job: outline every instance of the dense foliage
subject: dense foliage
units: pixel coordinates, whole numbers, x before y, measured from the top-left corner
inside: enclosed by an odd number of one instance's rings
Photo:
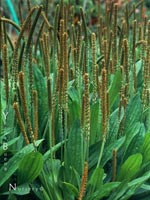
[[[70,2],[62,1],[57,5],[53,6],[47,0],[45,4],[36,6],[28,0],[25,8],[19,0],[18,13],[19,24],[5,17],[0,17],[0,42],[2,63],[0,85],[1,83],[0,127],[0,199],[19,200],[27,199],[52,200],[122,200],[133,199],[148,200],[150,195],[150,84],[150,26],[149,13],[144,6],[144,1],[134,4],[126,4],[118,5],[111,1],[107,3],[93,2],[94,10],[90,16],[91,11],[81,7],[75,8]],[[15,31],[15,40],[7,31],[11,25]],[[23,9],[27,9],[26,15]]]

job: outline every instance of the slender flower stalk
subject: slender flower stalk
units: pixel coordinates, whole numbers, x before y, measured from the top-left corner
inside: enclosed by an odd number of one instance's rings
[[[109,67],[111,54],[112,40],[113,32],[111,31],[110,30],[109,41],[107,51],[107,55],[106,64],[106,68],[108,69],[111,67]],[[110,71],[111,70],[109,70],[109,71]]]
[[[82,179],[80,188],[78,200],[82,200],[84,196],[86,188],[88,173],[88,164],[89,163],[85,162],[83,176],[82,174]]]
[[[11,83],[11,87],[12,89],[14,85],[14,87],[15,91],[17,87],[17,83],[18,67],[18,51],[20,44],[20,42],[27,27],[31,17],[36,9],[36,7],[33,7],[29,13],[26,19],[23,24],[19,34],[17,40],[15,44],[13,55],[12,62],[12,78]]]
[[[112,181],[115,181],[116,179],[116,175],[117,161],[117,151],[114,149],[112,153],[113,154],[112,163]]]
[[[37,37],[35,44],[34,53],[34,57],[36,57],[37,53],[38,46],[39,44],[40,38],[42,34],[45,22],[43,21],[41,24]]]
[[[129,31],[129,9],[127,3],[125,9],[125,15],[126,25],[126,29],[127,31],[126,30],[127,36],[128,39]]]
[[[147,23],[147,17],[144,18],[143,33],[143,38],[141,39],[145,40],[146,39],[146,35]]]
[[[100,17],[99,20],[98,30],[98,34],[99,48],[99,53],[102,54],[102,47],[101,49],[102,45],[102,17]]]
[[[45,9],[46,17],[48,17],[49,5],[49,0],[46,0],[45,5]]]
[[[36,25],[41,13],[43,7],[41,6],[40,6],[35,9],[38,9],[37,13],[33,22],[30,28],[29,34],[26,46],[26,55],[29,49],[31,44],[32,38]],[[31,18],[29,18],[28,26],[30,23]],[[31,12],[30,10],[29,14]]]
[[[93,103],[96,103],[97,93],[97,80],[96,77],[97,79],[96,75],[97,71],[96,70],[96,37],[95,33],[92,33],[91,37],[92,47],[92,68],[93,82]]]
[[[127,37],[127,35],[126,30],[127,32],[126,28],[127,30],[126,25],[126,21],[124,20],[122,20],[121,33],[123,34],[120,34],[118,48],[118,55],[120,63],[122,60],[121,57],[122,59],[122,47],[123,39]]]
[[[37,91],[35,90],[33,90],[33,100],[34,114],[34,139],[37,140],[38,138],[38,98]]]
[[[82,23],[78,22],[78,27],[77,31],[78,29],[77,36],[77,46],[76,44],[77,50],[77,55],[78,61],[77,62],[79,65],[80,57],[81,50],[82,38],[82,29],[81,24]]]
[[[27,6],[28,14],[31,10],[31,5],[30,0],[26,0],[27,2]],[[30,32],[31,24],[31,17],[28,24],[28,29]]]
[[[137,22],[135,19],[133,22],[133,44],[132,48],[133,46],[132,51],[132,57],[133,69],[133,73],[134,87],[134,91],[136,92],[137,87],[136,72],[136,38],[137,26]]]
[[[64,127],[63,120],[64,112],[63,108],[64,98],[64,69],[60,68],[59,70],[58,79],[58,107],[59,117],[58,115],[59,119],[58,118],[59,129],[60,131],[59,132],[61,140],[62,142],[64,139]],[[63,147],[61,147],[61,160],[63,160]]]
[[[88,161],[88,150],[89,146],[90,134],[90,103],[89,88],[89,76],[86,72],[84,75],[84,118],[85,120],[84,125],[85,137],[87,145],[87,153],[86,158]]]
[[[18,6],[18,13],[20,24],[21,27],[23,23],[22,11],[21,6],[22,8],[21,1],[19,1]]]
[[[102,71],[102,101],[101,99],[102,103],[102,129],[104,141],[106,139],[107,127],[107,112],[108,114],[107,107],[107,72],[105,68],[103,68]]]
[[[74,14],[75,16],[74,6],[71,6],[70,11],[70,20],[71,24],[74,24]]]
[[[76,74],[77,80],[76,78],[77,82],[77,85],[80,90],[82,83],[81,72],[81,70],[82,72],[80,63],[82,48],[82,27],[80,22],[78,22],[77,26],[78,30],[77,28],[77,34],[76,49]]]
[[[30,12],[31,9],[31,5],[30,0],[26,0],[27,2],[28,11]]]
[[[52,95],[51,86],[50,69],[50,55],[49,44],[48,46],[49,42],[48,43],[49,39],[49,38],[47,33],[43,33],[42,41],[41,45],[42,44],[43,53],[45,69],[46,78],[47,88],[47,99],[49,118],[49,147],[50,149],[54,144],[55,140],[54,133],[52,130],[53,129],[52,120]]]
[[[101,91],[102,89],[101,94],[101,102],[102,118],[102,143],[100,151],[100,154],[98,160],[97,167],[99,167],[101,160],[104,148],[105,143],[106,141],[106,137],[108,126],[108,112],[109,114],[108,107],[108,101],[107,86],[107,71],[105,67],[102,70],[102,80]]]
[[[63,101],[63,115],[64,121],[63,119],[64,123],[63,121],[64,125],[64,131],[65,141],[65,145],[64,145],[66,149],[66,141],[68,133],[68,110],[69,112],[68,107],[68,49],[67,44],[68,34],[65,32],[64,31],[63,38],[63,54],[64,60],[63,58],[64,64],[63,62],[64,70],[64,92],[63,96],[64,94]]]
[[[60,0],[60,18],[63,19],[64,19],[64,0]]]
[[[85,116],[85,96],[83,93],[82,100],[81,113],[81,124],[82,132],[84,132]]]
[[[2,16],[0,20],[4,22],[5,23],[11,24],[14,28],[15,27],[16,30],[20,31],[21,29],[19,25],[18,25],[13,21],[9,19],[3,17]]]
[[[150,50],[147,45],[147,41],[145,47],[146,54],[144,60],[144,93],[143,91],[145,97],[146,95],[146,90],[149,89],[150,85],[150,78],[149,80],[150,76],[150,69],[149,68],[150,60],[149,55],[150,57]],[[143,99],[146,100],[146,98]],[[145,102],[144,104],[146,104]]]
[[[64,69],[60,68],[59,72],[58,83],[59,84],[58,87],[58,92],[59,100],[59,104],[62,108],[64,97]]]
[[[124,57],[124,64],[123,64],[125,72],[126,80],[127,90],[127,94],[128,96],[129,84],[129,60],[128,62],[129,58],[129,52],[128,41],[129,40],[125,39],[123,41]]]
[[[121,107],[122,108],[123,106],[124,110],[126,106],[125,103],[125,97],[126,99],[125,92],[125,83],[124,85],[125,81],[124,67],[122,66],[120,67],[122,78],[122,85],[120,91],[120,96],[119,109],[118,116],[120,120]]]
[[[78,90],[79,86],[79,67],[78,69],[79,65],[77,63],[77,48],[73,48],[72,50],[73,58],[75,73],[75,84]]]
[[[149,50],[150,48],[150,19],[148,22],[148,30],[147,43]]]
[[[84,61],[84,73],[87,73],[89,71],[88,66],[89,68],[88,62],[89,62],[88,58],[89,60],[89,51],[88,38],[88,34],[86,22],[84,12],[82,8],[80,8],[81,16],[81,17],[83,21],[83,29],[85,40],[85,46]]]
[[[1,37],[0,42],[0,48],[2,48],[2,46],[5,42],[4,41],[4,36],[3,23],[1,20],[1,15],[0,18],[0,39]]]
[[[55,13],[54,26],[54,37],[53,41],[54,39],[53,46],[53,60],[52,58],[53,62],[53,66],[52,64],[53,68],[52,70],[54,71],[54,76],[56,79],[57,75],[57,69],[56,71],[57,67],[57,34],[58,30],[59,18],[59,13],[60,9],[59,5],[57,5]],[[54,89],[56,86],[57,85],[54,85]]]
[[[107,55],[108,51],[108,43],[106,39],[104,41],[103,39],[103,44],[104,56],[104,60],[106,63],[108,55],[108,53]]]
[[[113,59],[115,70],[117,69],[117,63],[118,65],[117,61],[118,59],[117,46],[117,23],[118,9],[118,5],[116,4],[114,4],[114,15],[113,30],[113,42],[112,46],[113,54]]]
[[[50,74],[50,56],[48,42],[48,34],[44,33],[43,36],[43,52],[44,56],[43,54],[44,58],[45,69],[47,80],[49,78]]]
[[[64,51],[63,49],[64,64],[63,62],[64,70],[64,108],[65,112],[68,112],[68,53],[67,44],[67,40],[68,36],[66,32],[63,34],[63,40],[64,42],[63,47]]]
[[[33,15],[34,11],[38,8],[37,7],[33,7],[28,14],[28,15],[24,22],[23,23],[22,27],[19,34],[15,47],[15,51],[18,51],[20,43],[20,42],[27,27],[32,15]]]
[[[30,99],[30,104],[32,107],[33,99],[33,86],[34,82],[33,67],[33,61],[32,63],[33,55],[32,48],[30,48],[29,51],[28,59],[29,67],[29,77],[28,82],[29,80],[29,85]]]
[[[41,14],[42,18],[43,17],[45,25],[47,26],[48,30],[54,29],[53,28],[53,27],[48,20],[47,16],[46,16],[44,11],[42,11]]]
[[[27,135],[23,121],[20,113],[18,103],[16,102],[14,102],[13,106],[17,120],[18,120],[18,123],[19,125],[23,136],[26,144],[27,145],[30,143]]]
[[[27,126],[28,132],[29,130],[31,140],[34,146],[34,148],[35,146],[36,148],[34,135],[31,123],[29,116],[28,107],[26,99],[25,85],[24,80],[24,74],[21,70],[21,72],[19,72],[19,90],[21,98],[21,102],[24,114],[25,119]]]
[[[142,29],[142,25],[140,24],[139,23],[138,30],[139,28],[138,33],[138,41],[141,41],[143,38]]]
[[[65,31],[67,31],[68,17],[69,10],[67,5],[65,5],[64,8],[64,25]]]
[[[2,47],[2,52],[3,66],[4,79],[5,89],[6,101],[8,104],[9,94],[9,89],[8,74],[8,61],[7,50],[7,46],[5,43]]]
[[[63,66],[64,60],[64,54],[63,56],[64,52],[63,54],[64,50],[64,36],[63,38],[64,30],[64,21],[62,18],[60,21],[60,29],[59,33],[60,43],[60,59],[61,67],[65,67]]]

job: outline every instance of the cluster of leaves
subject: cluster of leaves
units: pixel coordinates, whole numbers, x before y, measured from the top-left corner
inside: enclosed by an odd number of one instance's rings
[[[74,200],[98,200],[102,199],[113,200],[120,200],[135,199],[148,200],[150,193],[150,123],[150,66],[150,22],[147,17],[142,15],[142,1],[132,8],[128,4],[118,10],[117,4],[112,3],[106,4],[105,12],[98,12],[98,25],[91,30],[87,25],[85,15],[81,7],[78,20],[74,20],[75,12],[71,4],[64,4],[63,0],[56,7],[53,24],[50,23],[48,12],[49,4],[46,0],[47,7],[34,7],[29,0],[26,3],[28,12],[25,20],[20,17],[21,24],[17,25],[11,20],[1,17],[0,22],[0,44],[2,51],[3,71],[1,80],[0,129],[0,197],[11,200],[24,199],[55,200]],[[16,28],[17,40],[14,45],[7,32],[7,22]],[[136,7],[141,11],[136,14]],[[97,10],[101,11],[100,3]],[[39,20],[41,25],[36,26]]]

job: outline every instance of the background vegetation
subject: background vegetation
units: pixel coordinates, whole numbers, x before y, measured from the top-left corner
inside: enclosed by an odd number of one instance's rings
[[[0,137],[0,198],[12,200],[32,199],[49,200],[106,200],[122,200],[133,199],[148,200],[150,193],[150,101],[150,29],[149,10],[145,1],[140,1],[135,4],[131,2],[119,5],[111,1],[101,3],[100,1],[92,3],[92,7],[81,3],[87,2],[78,2],[79,6],[71,2],[61,1],[56,5],[46,0],[43,5],[27,0],[23,7],[20,0],[14,7],[18,6],[18,14],[19,24],[12,20],[1,16],[0,21],[0,39],[2,66],[1,72]],[[13,36],[8,31],[9,25],[13,27]]]

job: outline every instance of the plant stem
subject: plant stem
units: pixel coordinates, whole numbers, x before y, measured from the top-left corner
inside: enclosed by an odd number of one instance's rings
[[[101,147],[99,156],[97,165],[97,169],[100,165],[100,164],[102,157],[104,149],[105,143],[106,142],[105,138],[103,138]]]

